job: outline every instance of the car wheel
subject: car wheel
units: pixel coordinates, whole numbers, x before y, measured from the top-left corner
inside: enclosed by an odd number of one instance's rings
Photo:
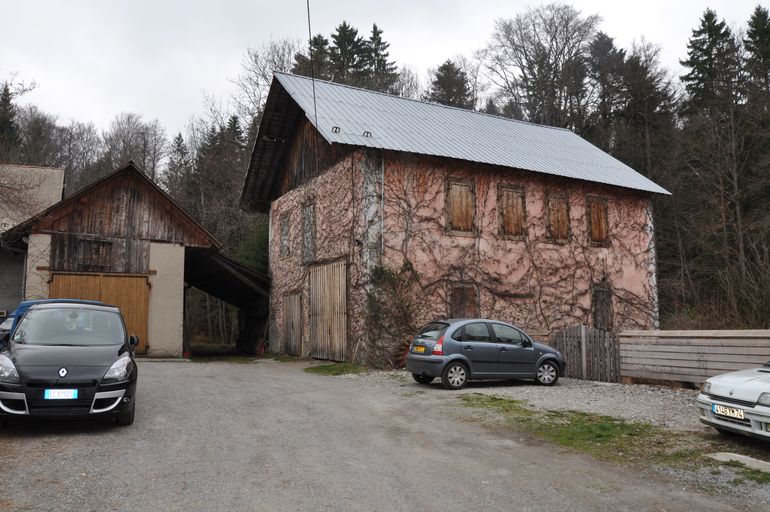
[[[132,425],[134,421],[135,409],[135,404],[130,410],[119,414],[116,418],[116,423],[120,426],[127,426]]]
[[[536,382],[539,384],[549,386],[553,385],[559,380],[559,373],[557,365],[553,361],[547,360],[542,362],[538,368],[536,374]]]
[[[443,385],[446,389],[455,390],[461,389],[467,383],[468,377],[468,370],[464,364],[459,362],[452,362],[447,365],[442,373],[441,377]]]
[[[418,383],[421,384],[430,384],[434,379],[434,377],[425,375],[416,374],[412,374],[413,379]]]

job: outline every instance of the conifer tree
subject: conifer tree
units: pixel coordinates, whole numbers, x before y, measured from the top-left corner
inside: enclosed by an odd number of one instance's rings
[[[749,20],[744,43],[747,55],[746,60],[746,69],[757,88],[765,92],[770,92],[770,14],[766,8],[757,5]]]
[[[713,111],[719,110],[718,103],[734,92],[738,71],[737,53],[733,34],[724,20],[718,20],[715,10],[707,9],[701,19],[699,27],[693,30],[692,35],[688,43],[688,59],[679,62],[690,70],[681,77],[689,97],[685,105],[687,109],[709,109]]]
[[[0,93],[0,162],[9,162],[14,159],[20,143],[18,126],[16,120],[16,108],[13,102],[13,96],[10,90],[9,84],[5,82]]]
[[[320,33],[311,38],[309,56],[302,53],[296,53],[294,65],[291,70],[292,73],[304,76],[313,76],[318,79],[327,80],[331,80],[330,69],[330,57],[329,40]],[[312,68],[311,65],[311,60],[310,56],[312,56]]]
[[[331,38],[333,43],[330,49],[331,80],[335,82],[355,85],[361,80],[364,69],[366,49],[363,38],[358,33],[357,29],[343,21],[336,29]]]
[[[466,75],[455,63],[448,59],[437,69],[433,75],[429,89],[425,99],[429,101],[445,105],[467,109],[471,109],[474,107],[471,89]]]
[[[369,89],[389,93],[394,92],[394,87],[398,79],[398,71],[395,63],[389,60],[389,53],[388,51],[390,44],[383,40],[382,36],[383,32],[376,24],[373,24],[371,34],[365,45],[365,58],[364,63],[365,83],[360,84]]]

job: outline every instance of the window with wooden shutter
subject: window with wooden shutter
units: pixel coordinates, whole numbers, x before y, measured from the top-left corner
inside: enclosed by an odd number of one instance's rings
[[[589,239],[592,243],[599,245],[604,245],[609,242],[608,223],[608,209],[606,199],[599,197],[591,197],[589,196],[586,201],[587,207],[587,212]]]
[[[498,186],[498,202],[499,232],[501,236],[508,238],[522,238],[526,236],[526,214],[524,190],[520,188],[508,186]]]
[[[472,184],[466,181],[461,181],[449,180],[447,187],[447,209],[448,231],[458,233],[472,233],[475,213],[475,196]]]
[[[315,258],[315,212],[313,203],[308,203],[302,206],[302,258],[304,263],[312,262]]]
[[[564,242],[568,241],[570,232],[568,199],[566,194],[549,194],[547,201],[547,233],[550,240],[556,242]]]
[[[289,228],[289,223],[290,217],[288,213],[284,213],[280,218],[280,257],[286,257],[290,255]]]
[[[477,288],[475,285],[466,283],[455,283],[451,285],[450,296],[450,316],[454,318],[475,318],[479,316],[478,305]]]

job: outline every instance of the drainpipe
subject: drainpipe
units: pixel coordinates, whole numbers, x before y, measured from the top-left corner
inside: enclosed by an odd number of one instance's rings
[[[383,262],[384,256],[384,204],[385,200],[384,181],[385,160],[384,157],[384,148],[381,151],[381,201],[380,210],[381,232],[381,245],[380,264],[384,263]]]

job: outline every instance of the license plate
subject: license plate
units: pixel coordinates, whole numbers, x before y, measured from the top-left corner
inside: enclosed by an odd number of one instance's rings
[[[50,400],[63,399],[77,399],[78,395],[78,389],[45,389],[44,394],[44,399]]]
[[[423,346],[415,346],[413,350],[414,352],[419,353],[424,353],[425,351],[425,347]]]
[[[712,410],[715,414],[729,417],[737,419],[744,419],[744,411],[740,409],[733,408],[727,407],[717,404],[712,404]]]

